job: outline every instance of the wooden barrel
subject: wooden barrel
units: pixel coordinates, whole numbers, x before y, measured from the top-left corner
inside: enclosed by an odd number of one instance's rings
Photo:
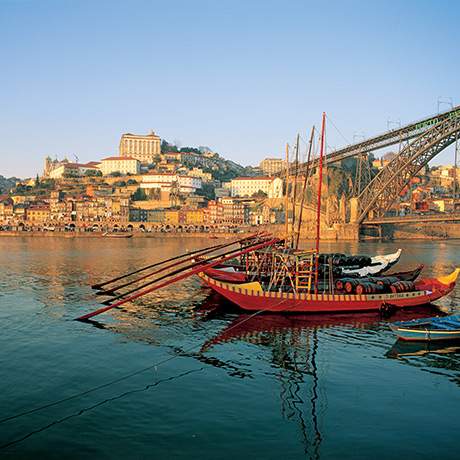
[[[383,286],[388,287],[395,283],[399,282],[400,280],[396,277],[391,276],[387,276],[385,277],[380,277],[376,279],[376,283]]]
[[[399,281],[397,282],[392,284],[390,287],[391,292],[396,293],[414,291],[415,287],[414,283],[410,281]]]
[[[348,279],[344,284],[344,286],[346,293],[350,294],[353,293],[356,287],[359,283],[359,281],[355,279]]]
[[[378,283],[366,282],[361,282],[356,286],[355,291],[357,295],[366,294],[372,294],[381,293],[383,290],[383,286],[376,284]]]

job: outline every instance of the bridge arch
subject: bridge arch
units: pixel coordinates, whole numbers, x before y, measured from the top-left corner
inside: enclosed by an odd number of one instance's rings
[[[357,223],[362,223],[366,218],[369,212],[372,211],[379,215],[383,215],[395,201],[401,192],[409,183],[411,178],[415,175],[437,155],[460,137],[460,114],[456,114],[441,121],[423,133],[406,147],[385,167],[375,176],[358,197],[359,213]]]

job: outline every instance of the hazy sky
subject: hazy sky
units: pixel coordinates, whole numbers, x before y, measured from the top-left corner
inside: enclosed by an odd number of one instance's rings
[[[208,145],[223,155],[243,164],[257,164],[264,156],[282,156],[284,142],[293,140],[297,131],[307,132],[313,123],[318,124],[324,110],[350,142],[356,134],[369,136],[386,130],[388,119],[408,122],[436,112],[438,96],[452,97],[455,104],[460,104],[460,2],[449,0],[417,1],[250,1],[222,0],[156,1],[0,0],[0,159],[0,175],[30,176],[41,170],[44,156],[77,156],[81,162],[116,154],[120,135],[124,132],[145,133],[152,128],[163,138],[186,145]],[[340,147],[347,142],[329,125],[328,145]],[[448,151],[439,159],[448,161],[453,155]]]

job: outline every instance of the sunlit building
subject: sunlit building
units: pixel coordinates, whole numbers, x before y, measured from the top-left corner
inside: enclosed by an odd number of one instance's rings
[[[285,160],[283,160],[279,158],[266,158],[260,162],[259,167],[262,171],[265,174],[269,175],[273,175],[280,172],[284,169],[285,169]]]
[[[140,171],[140,162],[138,159],[131,157],[109,157],[102,160],[100,164],[100,169],[103,175],[108,175],[113,173],[118,172],[124,175],[129,174],[138,174]]]
[[[241,197],[250,197],[258,193],[262,192],[269,198],[282,198],[283,192],[283,182],[281,178],[265,177],[255,176],[257,177],[239,177],[231,180],[231,196],[234,197],[238,196]]]
[[[128,133],[122,135],[119,146],[119,153],[121,157],[132,157],[144,164],[154,163],[155,157],[161,153],[161,139],[152,131],[146,135],[139,135]]]

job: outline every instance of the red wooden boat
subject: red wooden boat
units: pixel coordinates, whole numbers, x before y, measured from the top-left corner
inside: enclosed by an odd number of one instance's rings
[[[415,290],[410,292],[353,295],[345,294],[298,292],[282,292],[265,290],[259,282],[254,282],[239,284],[217,280],[202,272],[199,275],[206,285],[224,297],[244,310],[255,311],[312,313],[325,312],[351,312],[380,310],[383,305],[390,304],[398,308],[426,305],[448,294],[454,289],[460,271],[459,267],[449,275],[437,278],[425,278],[415,283]]]

